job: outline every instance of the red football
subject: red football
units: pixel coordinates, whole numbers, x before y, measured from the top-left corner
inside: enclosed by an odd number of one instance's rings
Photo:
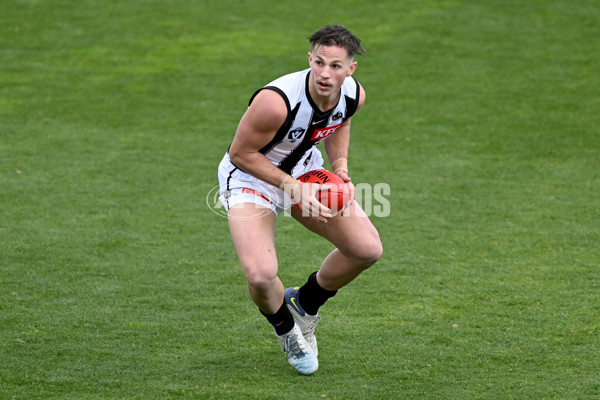
[[[333,214],[334,214],[343,209],[349,199],[350,195],[348,187],[344,181],[337,175],[324,169],[320,169],[316,170],[310,171],[297,178],[302,182],[332,185],[328,190],[317,193],[317,198],[322,204],[331,209]]]

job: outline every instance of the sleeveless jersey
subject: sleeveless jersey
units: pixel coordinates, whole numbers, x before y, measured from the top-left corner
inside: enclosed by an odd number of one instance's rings
[[[310,68],[280,77],[257,91],[250,100],[249,105],[261,90],[273,90],[280,94],[285,101],[287,109],[287,118],[270,142],[260,150],[272,163],[293,177],[295,168],[305,166],[309,163],[313,151],[319,151],[314,147],[323,140],[334,133],[340,126],[356,112],[359,103],[360,85],[353,77],[347,77],[342,85],[339,101],[333,109],[323,112],[316,106],[309,94],[309,82]]]

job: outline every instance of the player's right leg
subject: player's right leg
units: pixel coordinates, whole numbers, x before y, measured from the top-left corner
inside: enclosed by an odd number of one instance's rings
[[[274,327],[276,335],[290,365],[302,374],[308,375],[314,373],[318,368],[318,362],[315,353],[303,337],[299,328],[284,301],[284,287],[277,275],[278,267],[274,241],[275,223],[276,214],[271,210],[253,203],[240,203],[228,209],[228,221],[233,242],[241,266],[247,281],[248,289],[251,297],[262,313]]]
[[[228,222],[234,246],[242,269],[246,278],[250,295],[255,304],[265,313],[274,314],[279,308],[283,299],[284,288],[277,275],[278,267],[274,241],[275,221],[276,216],[271,210],[252,203],[241,203],[229,209],[228,214]]]

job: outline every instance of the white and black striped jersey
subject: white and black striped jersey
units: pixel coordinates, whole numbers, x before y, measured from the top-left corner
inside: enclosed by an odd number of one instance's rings
[[[341,88],[341,94],[337,105],[332,109],[322,113],[315,104],[309,94],[309,81],[310,69],[301,71],[282,76],[255,92],[250,100],[249,105],[259,92],[266,89],[275,91],[281,95],[285,101],[288,113],[285,121],[271,141],[260,150],[272,163],[290,175],[294,176],[294,170],[299,166],[301,167],[309,163],[314,148],[319,142],[331,135],[348,119],[356,112],[359,103],[360,87],[358,82],[352,77],[346,78]]]

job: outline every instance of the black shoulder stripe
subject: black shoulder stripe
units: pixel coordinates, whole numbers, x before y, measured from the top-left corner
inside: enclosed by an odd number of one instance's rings
[[[259,150],[260,153],[265,154],[267,153],[284,140],[286,135],[292,124],[295,119],[300,107],[300,103],[298,103],[294,109],[289,111],[286,119],[273,138],[269,143]]]
[[[356,111],[357,110],[360,98],[360,85],[357,80],[353,77],[352,78],[356,84],[356,94],[354,99],[351,98],[347,96],[345,96],[346,100],[346,118],[344,119],[349,119]]]
[[[260,92],[265,89],[272,90],[276,92],[282,97],[285,102],[288,113],[289,114],[291,110],[291,107],[288,99],[284,92],[279,88],[274,86],[266,86],[256,91],[252,96],[248,104],[250,106],[254,99],[258,94]]]
[[[254,93],[249,101],[249,105],[251,104],[258,93],[265,89],[274,91],[280,95],[283,99],[285,103],[287,110],[287,115],[286,119],[282,125],[278,130],[275,136],[269,143],[259,150],[260,153],[265,154],[268,152],[285,138],[285,135],[290,125],[293,121],[298,110],[300,105],[299,103],[293,111],[290,105],[289,100],[283,91],[279,88],[275,86],[265,86]]]

